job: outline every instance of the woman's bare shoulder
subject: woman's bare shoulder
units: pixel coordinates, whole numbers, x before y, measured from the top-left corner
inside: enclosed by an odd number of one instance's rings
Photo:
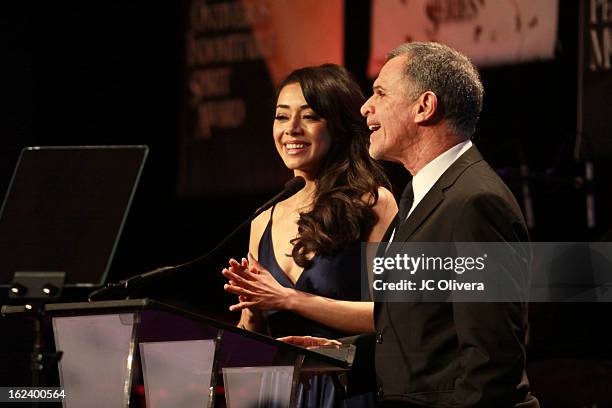
[[[397,204],[395,199],[391,191],[384,187],[378,187],[378,199],[376,203],[373,208],[376,214],[381,218],[388,218],[384,215],[394,216],[397,212]]]
[[[368,241],[373,242],[380,242],[385,232],[397,214],[398,208],[393,194],[387,189],[383,187],[378,187],[378,200],[372,208],[378,218],[378,222],[373,228],[370,234]]]
[[[377,200],[373,207],[374,211],[380,210],[382,208],[386,208],[387,206],[396,207],[396,202],[394,197],[391,191],[384,187],[380,186],[377,190],[378,196]],[[367,193],[362,198],[362,200],[370,204],[374,203],[374,198],[373,194]]]
[[[255,218],[251,223],[250,237],[249,246],[249,251],[256,259],[258,251],[259,244],[271,215],[272,209],[268,209]]]
[[[263,233],[263,230],[265,228],[269,220],[271,215],[272,210],[271,208],[266,210],[256,217],[251,223],[251,229],[261,229]]]

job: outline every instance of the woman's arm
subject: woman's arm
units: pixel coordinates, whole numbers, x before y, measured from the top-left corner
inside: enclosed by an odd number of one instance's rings
[[[240,296],[239,303],[231,306],[230,310],[288,310],[336,329],[350,333],[373,332],[373,302],[346,301],[327,298],[303,292],[280,285],[268,271],[264,268],[249,254],[249,264],[248,269],[234,260],[230,262],[230,267],[222,272],[231,282],[225,286],[225,290]],[[381,238],[397,212],[397,208],[394,198],[388,190],[381,188],[379,192],[379,199],[373,208],[379,220],[369,237],[370,242]]]
[[[332,299],[295,290],[295,294],[288,300],[286,309],[298,314],[309,319],[314,320],[333,328],[349,333],[353,333],[374,332],[373,309],[373,302],[349,301]]]

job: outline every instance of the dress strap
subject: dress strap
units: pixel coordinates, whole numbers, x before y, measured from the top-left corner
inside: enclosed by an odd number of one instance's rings
[[[269,222],[271,225],[272,221],[273,215],[276,205],[275,203],[271,208],[271,210]]]

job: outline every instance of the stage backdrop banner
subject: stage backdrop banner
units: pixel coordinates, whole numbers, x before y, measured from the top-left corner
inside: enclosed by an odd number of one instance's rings
[[[220,1],[190,0],[187,14],[183,133],[180,149],[178,195],[184,198],[215,194],[227,194],[269,191],[282,185],[290,176],[278,156],[272,139],[273,103],[275,86],[292,70],[307,65],[316,65],[329,62],[343,64],[344,1],[340,0],[250,0]]]
[[[610,119],[612,100],[612,0],[581,0],[580,18],[578,76],[577,158],[588,159],[595,157],[609,159],[612,155],[612,127]]]
[[[552,58],[557,34],[558,6],[557,0],[372,0],[372,43],[368,73],[372,78],[376,76],[384,63],[388,52],[402,43],[414,41],[433,41],[443,43],[459,50],[467,55],[479,66],[514,63],[540,59]]]

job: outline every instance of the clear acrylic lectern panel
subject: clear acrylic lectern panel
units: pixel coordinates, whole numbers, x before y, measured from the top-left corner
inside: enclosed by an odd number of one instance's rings
[[[56,349],[65,351],[59,363],[60,382],[69,397],[64,399],[63,406],[67,408],[78,408],[86,406],[95,408],[128,406],[131,381],[132,361],[134,352],[135,320],[137,315],[133,313],[117,314],[76,316],[52,318]]]
[[[212,319],[146,299],[47,305],[47,314],[52,317],[57,350],[64,352],[59,367],[61,384],[68,396],[64,401],[64,407],[127,407],[130,399],[131,385],[141,363],[148,408],[176,407],[215,407],[215,392],[223,377],[227,380],[225,392],[230,407],[240,407],[243,401],[250,407],[264,406],[289,407],[294,405],[295,391],[301,369],[307,366],[331,372],[346,370],[352,361],[355,346],[349,346],[346,352],[335,350],[332,357],[282,343],[268,337],[248,332]],[[257,389],[257,398],[253,399],[251,389]]]
[[[223,368],[224,389],[228,408],[250,408],[254,407],[271,408],[289,407],[291,400],[292,380],[293,382],[295,366],[272,366],[270,367],[247,367]]]
[[[215,348],[215,340],[188,340],[184,341],[150,342],[140,343],[140,350],[147,407],[152,408],[201,407],[203,401],[207,401],[210,397]]]

